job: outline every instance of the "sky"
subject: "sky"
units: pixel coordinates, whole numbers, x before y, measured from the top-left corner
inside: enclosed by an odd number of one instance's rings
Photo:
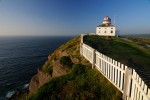
[[[96,26],[101,25],[102,21],[105,16],[109,16],[112,20],[112,24],[115,24],[116,27],[119,32],[119,34],[140,34],[149,33],[150,35],[150,0],[0,0],[0,36],[31,35],[41,36],[42,35],[60,35],[58,36],[67,35],[78,35],[82,33],[93,32],[97,31],[96,30]]]

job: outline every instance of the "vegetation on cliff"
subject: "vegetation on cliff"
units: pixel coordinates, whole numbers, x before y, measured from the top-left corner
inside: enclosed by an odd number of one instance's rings
[[[48,60],[43,66],[42,69],[45,73],[48,73],[52,70],[48,71],[49,67],[51,69],[53,69],[52,74],[52,78],[49,82],[44,85],[34,94],[28,99],[33,100],[37,100],[60,99],[103,99],[107,100],[114,99],[121,99],[122,95],[108,80],[99,72],[95,69],[92,69],[91,65],[87,60],[80,56],[80,37],[77,37],[64,44],[59,48],[51,54]],[[60,70],[67,70],[65,74],[60,74],[62,75],[54,77],[55,75],[56,69],[57,71],[56,66],[60,68],[61,67],[62,69]],[[66,61],[67,59],[67,63]]]
[[[67,67],[72,68],[73,63],[69,56],[62,56],[60,59],[60,64]]]
[[[37,93],[33,95],[30,99],[31,100],[56,100],[54,99],[61,100],[67,99],[71,100],[76,99],[82,100],[91,99],[97,100],[95,99],[106,100],[117,100],[121,99],[121,95],[119,91],[115,89],[115,87],[110,83],[95,69],[91,69],[91,67],[90,66],[86,66],[82,64],[74,64],[72,69],[69,74],[54,79],[50,81],[40,88]]]

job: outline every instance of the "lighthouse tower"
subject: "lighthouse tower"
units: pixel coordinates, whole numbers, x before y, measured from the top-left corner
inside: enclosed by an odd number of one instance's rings
[[[107,16],[105,17],[104,18],[102,24],[96,27],[96,34],[102,36],[115,36],[116,34],[116,29],[114,25],[111,25],[111,19]]]

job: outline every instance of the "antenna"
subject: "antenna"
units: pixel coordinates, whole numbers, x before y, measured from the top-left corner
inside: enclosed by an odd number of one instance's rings
[[[116,18],[115,20],[116,16],[114,14],[114,25],[116,29],[116,35],[118,38],[119,32],[117,29],[116,22]]]
[[[114,16],[114,26],[115,24],[115,14]]]

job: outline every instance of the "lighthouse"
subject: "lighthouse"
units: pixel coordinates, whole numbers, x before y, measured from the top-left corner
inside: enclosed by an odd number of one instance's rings
[[[107,16],[105,17],[104,18],[102,24],[96,27],[96,34],[102,36],[115,36],[116,34],[116,27],[115,26],[111,24],[111,19]]]

